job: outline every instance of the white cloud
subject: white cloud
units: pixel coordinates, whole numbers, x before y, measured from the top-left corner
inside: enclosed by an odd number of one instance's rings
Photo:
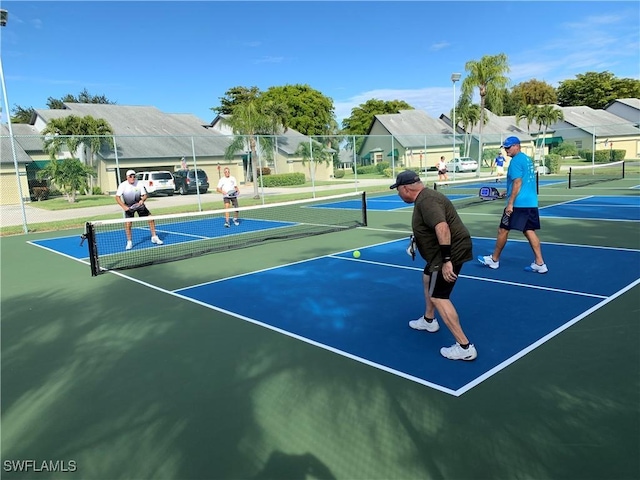
[[[279,56],[265,56],[260,59],[255,60],[253,64],[275,63],[280,63],[284,61],[285,57]]]
[[[342,120],[350,116],[353,108],[365,103],[371,99],[375,99],[387,101],[398,100],[403,100],[413,107],[417,109],[425,111],[433,118],[437,118],[443,113],[448,115],[453,106],[453,87],[449,88],[441,87],[432,87],[434,88],[410,89],[380,89],[363,92],[343,101],[334,102],[336,116],[339,124],[341,124]],[[459,87],[456,91],[456,96],[459,96]]]
[[[449,46],[451,44],[450,43],[443,41],[431,45],[430,50],[434,51],[438,51],[443,49]]]

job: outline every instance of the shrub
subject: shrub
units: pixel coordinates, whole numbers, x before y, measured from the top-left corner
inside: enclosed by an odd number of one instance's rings
[[[96,186],[95,186],[93,187],[92,188],[92,195],[102,195],[103,193],[100,187]]]
[[[385,161],[381,161],[383,162],[379,162],[376,166],[375,165],[377,173],[383,174],[383,173],[385,170],[390,168],[391,166],[390,162]]]
[[[565,142],[552,149],[550,153],[552,154],[556,154],[562,157],[569,157],[578,155],[578,150],[575,144],[571,143]]]
[[[263,175],[263,176],[270,175],[271,173],[271,171],[269,167],[262,167],[257,169],[257,174],[258,176]]]
[[[46,200],[49,196],[49,188],[45,186],[43,187],[33,187],[32,190],[32,199],[38,201]]]
[[[549,154],[545,156],[545,164],[549,169],[551,174],[556,174],[560,172],[560,168],[561,160],[562,159],[561,155],[555,154]]]
[[[392,178],[393,176],[393,172],[391,168],[386,168],[382,173],[383,176],[387,178]]]
[[[288,173],[284,174],[279,174],[264,176],[262,178],[262,183],[264,187],[274,187],[289,186],[304,185],[306,181],[305,175],[302,173]]]
[[[334,178],[343,178],[345,175],[345,170],[343,169],[337,169],[335,170],[334,171]]]
[[[365,166],[358,166],[357,169],[357,174],[361,175],[366,174],[368,174],[379,173],[376,166],[374,165],[369,165]]]

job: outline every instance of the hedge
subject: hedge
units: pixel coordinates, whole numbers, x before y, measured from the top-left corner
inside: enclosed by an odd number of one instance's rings
[[[262,176],[262,185],[265,187],[274,187],[291,186],[304,185],[306,181],[305,175],[302,173],[286,173],[284,174],[266,175]]]

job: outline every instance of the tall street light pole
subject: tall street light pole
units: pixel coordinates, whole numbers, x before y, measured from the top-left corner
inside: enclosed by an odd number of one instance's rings
[[[452,159],[452,163],[456,156],[456,117],[455,113],[456,109],[456,91],[455,86],[456,82],[460,80],[462,74],[458,73],[452,73],[451,79],[453,86],[453,105],[452,124],[453,138]],[[455,178],[455,167],[454,169],[454,180]]]
[[[22,211],[23,226],[24,234],[28,233],[28,229],[26,219],[26,215],[19,170],[18,165],[15,141],[12,128],[10,115],[9,106],[1,55],[0,56],[0,79],[3,92],[5,111],[9,133],[14,165],[17,184],[20,203]],[[0,26],[5,28],[8,18],[8,11],[4,9],[0,9]]]

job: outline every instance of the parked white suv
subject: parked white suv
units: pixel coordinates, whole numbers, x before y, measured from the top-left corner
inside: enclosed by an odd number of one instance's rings
[[[447,163],[447,170],[450,172],[475,172],[478,168],[478,162],[470,157],[463,157],[459,158],[455,158],[451,161]]]
[[[171,172],[167,171],[145,171],[137,173],[136,177],[139,183],[142,183],[150,196],[155,194],[162,193],[172,196],[175,189],[174,178]]]

